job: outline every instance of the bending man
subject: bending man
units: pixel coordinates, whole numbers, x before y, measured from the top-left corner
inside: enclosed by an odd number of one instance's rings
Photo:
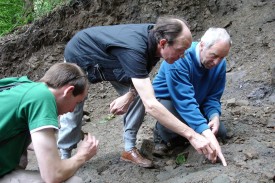
[[[110,112],[116,114],[125,114],[124,123],[124,136],[125,148],[120,159],[137,164],[143,167],[149,167],[153,166],[152,161],[143,157],[135,147],[137,133],[142,122],[142,117],[136,121],[132,120],[139,112],[144,114],[144,109],[140,111],[136,110],[136,107],[143,103],[147,112],[165,126],[188,139],[191,143],[199,152],[210,155],[210,159],[214,160],[216,157],[215,147],[206,139],[202,136],[198,134],[174,116],[162,105],[156,100],[150,79],[149,74],[153,66],[163,57],[169,64],[173,63],[183,55],[186,49],[190,47],[192,41],[192,37],[189,29],[183,19],[175,17],[160,17],[155,24],[131,24],[93,27],[85,29],[79,32],[70,40],[66,46],[64,55],[66,62],[76,63],[86,71],[90,82],[95,83],[103,81],[110,81],[111,83],[121,96],[115,100],[110,105]],[[75,148],[81,137],[81,121],[83,114],[83,107],[84,103],[81,103],[74,112],[65,114],[61,118],[61,127],[59,134],[58,146],[61,152],[62,158],[69,158],[71,155],[71,150]],[[138,94],[142,101],[138,100]]]

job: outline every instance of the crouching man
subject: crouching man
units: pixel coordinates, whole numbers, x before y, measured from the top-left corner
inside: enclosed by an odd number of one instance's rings
[[[65,113],[74,111],[75,106],[83,101],[87,95],[88,91],[88,80],[82,70],[76,64],[63,63],[59,63],[52,66],[38,82],[34,82],[25,77],[15,78],[17,77],[0,79],[0,104],[1,102],[0,114],[0,182],[45,182],[49,183],[56,182],[82,182],[81,178],[72,175],[87,161],[93,157],[97,151],[98,141],[90,134],[86,135],[80,145],[76,154],[70,158],[65,160],[61,160],[57,147],[55,133],[58,128],[58,116]],[[27,148],[32,141],[39,168],[39,172],[25,170],[26,164],[22,164],[23,157],[26,157]]]

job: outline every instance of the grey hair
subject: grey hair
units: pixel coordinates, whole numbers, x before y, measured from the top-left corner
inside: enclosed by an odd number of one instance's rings
[[[228,42],[230,46],[232,45],[232,41],[229,34],[228,33],[224,28],[216,28],[212,27],[208,29],[201,38],[201,40],[204,44],[206,48],[210,48],[212,46],[218,41],[223,41]]]

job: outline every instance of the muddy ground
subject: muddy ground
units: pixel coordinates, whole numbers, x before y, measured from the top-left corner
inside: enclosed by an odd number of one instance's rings
[[[213,164],[206,161],[204,157],[197,154],[191,146],[179,148],[168,157],[159,158],[152,156],[152,129],[155,123],[154,119],[147,115],[139,133],[137,145],[143,153],[154,161],[155,167],[151,169],[142,168],[119,160],[123,147],[122,131],[123,133],[122,116],[117,116],[112,119],[107,119],[109,115],[108,110],[109,103],[118,96],[109,83],[99,83],[90,87],[89,97],[84,108],[90,114],[85,117],[86,121],[83,130],[91,133],[99,139],[100,143],[98,154],[83,166],[77,173],[86,182],[108,183],[115,182],[165,182],[182,183],[186,182],[241,183],[275,182],[275,94],[274,90],[275,84],[275,33],[275,0],[269,0],[171,0],[167,1],[147,0],[75,0],[66,6],[57,8],[53,13],[34,23],[18,29],[12,34],[0,39],[1,58],[0,63],[0,77],[28,75],[31,79],[36,80],[53,64],[57,62],[62,62],[64,46],[68,41],[78,30],[95,25],[106,25],[124,23],[137,23],[154,22],[159,15],[174,14],[185,17],[189,23],[195,40],[199,38],[206,29],[212,26],[226,28],[232,37],[233,41],[233,46],[228,57],[227,70],[227,85],[222,100],[223,114],[221,119],[229,131],[230,138],[220,143],[228,165],[224,168],[221,163]],[[34,155],[31,151],[28,169],[38,169]],[[177,155],[183,152],[186,156],[186,161],[182,164],[176,164]],[[152,79],[157,72],[157,66],[151,75]]]

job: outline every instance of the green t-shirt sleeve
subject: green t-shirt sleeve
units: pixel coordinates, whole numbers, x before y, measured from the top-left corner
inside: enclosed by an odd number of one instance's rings
[[[45,84],[41,83],[38,83],[38,84],[31,88],[29,90],[23,97],[20,105],[19,105],[21,109],[17,110],[22,112],[19,115],[20,118],[26,118],[28,119],[24,119],[28,122],[29,129],[31,132],[35,130],[36,131],[43,128],[58,128],[58,119],[57,108],[55,99],[54,95],[50,91]]]

